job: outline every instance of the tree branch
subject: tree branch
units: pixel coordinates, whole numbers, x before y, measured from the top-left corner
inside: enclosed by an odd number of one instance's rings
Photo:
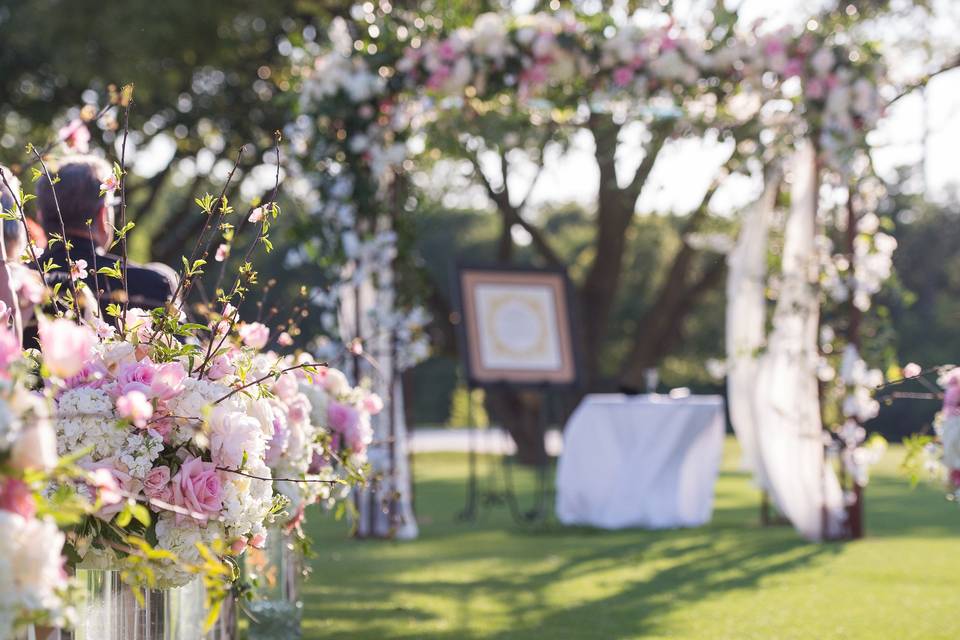
[[[891,106],[898,101],[910,94],[919,89],[925,88],[933,78],[955,69],[960,68],[960,55],[958,55],[939,69],[924,76],[903,88],[900,93],[893,98],[887,103],[887,107]]]
[[[560,267],[564,266],[563,262],[547,241],[542,231],[530,223],[522,217],[516,207],[511,204],[505,187],[500,191],[496,191],[482,169],[477,154],[464,147],[464,153],[471,162],[474,168],[474,173],[483,185],[488,195],[494,202],[504,218],[506,229],[515,224],[519,226],[529,233],[532,239],[532,243],[539,253],[551,266]],[[501,168],[505,162],[505,156],[501,155]]]

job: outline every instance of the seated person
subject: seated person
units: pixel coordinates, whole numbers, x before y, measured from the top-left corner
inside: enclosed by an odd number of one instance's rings
[[[137,307],[149,310],[165,306],[171,299],[175,289],[175,277],[171,278],[167,272],[127,261],[126,292],[123,287],[123,281],[103,274],[95,274],[100,267],[113,267],[122,257],[108,252],[114,237],[115,221],[115,196],[110,192],[100,195],[101,185],[112,173],[112,168],[106,161],[94,156],[73,156],[65,158],[51,170],[59,179],[52,187],[46,177],[41,177],[37,184],[37,201],[41,224],[48,237],[61,234],[61,224],[71,245],[69,252],[74,263],[83,259],[86,263],[87,273],[83,280],[100,304],[104,319],[111,323],[105,312],[110,303],[123,304],[126,299],[130,307]],[[48,283],[62,282],[65,289],[69,281],[69,267],[66,248],[62,242],[53,242],[40,258],[41,265],[52,259],[59,267],[46,276]]]
[[[0,250],[2,250],[0,265],[0,321],[5,325],[9,322],[16,333],[18,338],[22,340],[22,329],[19,300],[17,296],[17,287],[13,274],[19,254],[11,254],[11,250],[16,251],[17,245],[11,242],[8,231],[10,221],[5,221],[0,230]],[[9,189],[20,190],[19,182],[7,168],[0,164],[0,171],[3,175],[4,180],[0,180],[0,209],[19,215],[15,199],[19,194],[12,193]]]

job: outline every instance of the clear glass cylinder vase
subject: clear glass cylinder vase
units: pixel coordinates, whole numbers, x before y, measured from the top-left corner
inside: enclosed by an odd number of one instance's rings
[[[78,610],[77,625],[72,634],[63,634],[64,638],[75,640],[203,640],[202,630],[205,617],[203,585],[197,578],[183,587],[164,589],[141,589],[142,601],[138,600],[132,588],[121,580],[120,571],[77,569],[76,576],[85,596]]]
[[[300,596],[300,589],[303,572],[303,557],[292,537],[279,528],[270,529],[264,549],[248,549],[244,561],[245,571],[252,577],[257,577],[256,595],[245,607],[249,621],[248,628],[248,640],[296,640],[301,638],[301,625],[303,606]]]

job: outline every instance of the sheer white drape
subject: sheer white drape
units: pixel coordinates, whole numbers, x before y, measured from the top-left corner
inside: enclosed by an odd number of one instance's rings
[[[340,327],[342,339],[347,342],[358,336],[362,339],[365,351],[375,365],[366,360],[360,362],[360,377],[369,377],[373,389],[384,401],[384,410],[372,419],[374,445],[369,448],[368,457],[374,476],[381,478],[372,489],[356,490],[358,511],[357,534],[362,537],[393,537],[399,539],[414,539],[419,535],[411,500],[412,491],[408,455],[407,434],[400,371],[395,370],[393,336],[389,328],[380,326],[378,319],[390,315],[394,307],[394,294],[391,286],[392,274],[385,270],[376,274],[379,286],[374,288],[370,273],[357,282],[341,287],[340,306]]]
[[[793,172],[792,207],[785,227],[780,289],[766,350],[757,361],[751,402],[752,412],[741,412],[739,430],[750,434],[747,446],[753,448],[758,477],[780,510],[804,537],[813,540],[839,535],[843,524],[843,502],[841,489],[833,469],[825,463],[817,376],[819,308],[817,247],[815,242],[818,180],[814,148],[806,142],[795,154]],[[743,408],[749,386],[742,378],[732,389],[738,399],[730,402]],[[748,307],[746,319],[756,321],[755,310]]]
[[[766,324],[766,290],[768,240],[769,230],[781,178],[780,170],[775,170],[765,177],[765,187],[761,198],[747,212],[735,247],[728,257],[726,331],[728,407],[731,421],[742,450],[742,466],[754,474],[754,479],[761,488],[766,488],[757,442],[757,426],[753,414],[753,397],[757,379],[758,354],[765,342]]]

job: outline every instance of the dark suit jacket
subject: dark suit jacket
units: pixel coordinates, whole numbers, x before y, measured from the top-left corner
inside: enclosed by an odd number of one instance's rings
[[[149,310],[163,306],[170,301],[176,284],[160,271],[128,261],[127,268],[127,295],[124,294],[122,281],[103,274],[95,275],[96,270],[102,267],[112,267],[122,258],[112,254],[97,254],[90,240],[86,238],[71,237],[70,257],[75,261],[82,259],[87,262],[88,273],[84,281],[96,298],[99,284],[99,297],[101,309],[105,315],[107,305],[111,303],[123,304],[124,298],[129,296],[129,307],[137,307]],[[65,247],[59,241],[54,248],[45,252],[39,259],[42,266],[49,260],[60,266],[46,275],[47,282],[52,286],[60,281],[66,288],[69,284],[68,264]]]

